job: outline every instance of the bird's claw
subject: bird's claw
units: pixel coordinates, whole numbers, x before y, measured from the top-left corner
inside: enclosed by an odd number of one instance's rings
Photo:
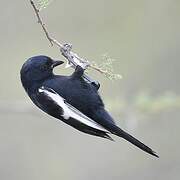
[[[66,44],[63,44],[63,48],[62,49],[69,52],[72,50],[72,44],[68,43],[64,43]]]
[[[79,62],[78,65],[81,66],[82,69],[85,70],[90,66],[90,63],[86,61],[87,62]]]

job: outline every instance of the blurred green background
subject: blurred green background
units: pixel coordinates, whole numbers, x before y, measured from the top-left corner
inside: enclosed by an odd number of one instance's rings
[[[43,113],[32,104],[21,86],[19,72],[22,65],[27,58],[40,54],[48,55],[57,59],[63,59],[59,52],[58,48],[50,46],[39,26],[28,0],[24,1],[1,1],[0,29],[1,39],[0,47],[1,51],[0,56],[0,79],[1,83],[0,92],[0,179],[5,180],[57,180],[61,179],[74,180],[107,180],[111,179],[116,180],[122,179],[153,180],[151,179],[166,180],[172,179],[176,180],[180,179],[180,133],[179,129],[180,125],[180,86],[179,82],[180,72],[180,20],[180,0],[118,0],[114,1],[100,0],[87,1],[83,0],[70,1],[64,0],[55,0],[45,9],[41,13],[50,31],[59,41],[72,43],[75,52],[88,59],[101,63],[101,55],[107,53],[111,57],[117,59],[114,63],[114,72],[122,74],[124,79],[117,81],[111,81],[94,71],[89,73],[101,83],[100,93],[103,98],[107,108],[121,127],[154,149],[160,155],[160,159],[154,158],[116,136],[114,142],[83,134]],[[73,70],[60,67],[55,72],[61,74],[70,74]]]

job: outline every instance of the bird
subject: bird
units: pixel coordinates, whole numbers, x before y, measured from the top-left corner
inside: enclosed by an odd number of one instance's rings
[[[122,138],[128,141],[142,150],[156,157],[159,157],[157,153],[134,137],[118,127],[113,118],[105,108],[103,101],[99,94],[99,86],[93,83],[89,83],[84,80],[83,76],[85,69],[81,65],[77,65],[73,73],[68,76],[64,75],[58,75],[53,72],[54,68],[64,63],[64,61],[54,59],[50,57],[43,55],[38,55],[29,58],[22,66],[20,73],[21,82],[26,92],[34,104],[43,111],[53,117],[62,121],[67,124],[84,133],[108,139],[113,141],[112,134]]]

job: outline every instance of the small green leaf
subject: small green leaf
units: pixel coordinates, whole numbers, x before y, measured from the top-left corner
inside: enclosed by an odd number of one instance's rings
[[[122,75],[118,74],[116,74],[114,73],[113,64],[116,60],[111,58],[106,54],[105,53],[102,57],[102,62],[103,60],[102,64],[98,65],[100,66],[98,67],[106,72],[105,75],[105,76],[111,80],[117,80],[122,79]]]
[[[38,0],[37,2],[39,9],[39,11],[45,8],[47,8],[47,6],[54,0]]]

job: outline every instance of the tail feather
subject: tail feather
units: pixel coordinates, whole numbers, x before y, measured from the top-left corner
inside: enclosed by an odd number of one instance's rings
[[[123,138],[136,146],[142,150],[158,158],[160,157],[155,153],[157,152],[155,152],[150,148],[135,138],[118,127],[116,126],[115,130],[116,128],[116,130],[112,133],[118,136]]]
[[[109,113],[103,108],[101,108],[96,111],[91,118],[100,124],[111,133],[123,138],[136,146],[142,150],[156,157],[159,157],[153,150],[135,138],[129,134],[127,133],[117,126],[116,125],[113,120]]]

